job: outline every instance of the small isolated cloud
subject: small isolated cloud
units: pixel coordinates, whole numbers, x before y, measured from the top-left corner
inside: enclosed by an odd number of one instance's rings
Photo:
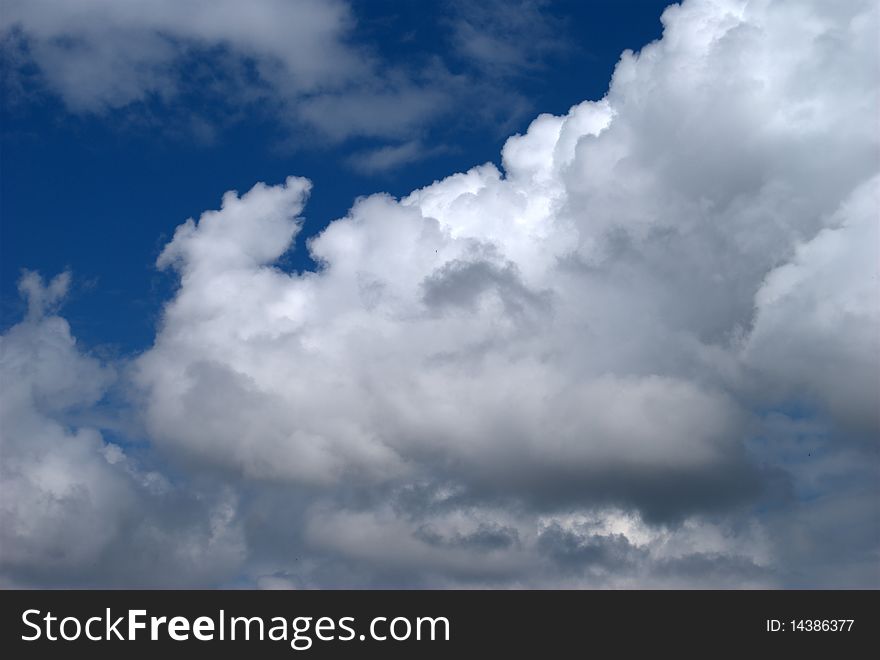
[[[421,159],[423,148],[419,141],[412,141],[397,145],[391,145],[368,151],[354,154],[348,160],[349,164],[356,170],[363,173],[385,172]]]
[[[202,550],[203,581],[219,583],[232,572],[263,586],[879,586],[877,512],[880,268],[876,257],[880,135],[872,111],[878,104],[877,3],[704,1],[670,6],[663,15],[664,38],[620,59],[605,99],[578,104],[563,116],[542,115],[503,147],[501,169],[490,163],[445,178],[398,199],[384,193],[365,197],[306,244],[318,270],[289,274],[275,265],[300,231],[311,183],[301,177],[224,195],[220,207],[180,225],[156,263],[178,274],[180,286],[166,306],[154,343],[124,373],[152,451],[206,490],[172,515],[164,506],[173,500],[140,492],[138,467],[107,452],[99,431],[62,426],[66,406],[90,406],[102,396],[104,367],[79,354],[60,318],[34,315],[3,337],[5,382],[13,384],[4,415],[5,456],[28,456],[20,424],[38,423],[38,446],[67,464],[57,473],[76,475],[93,494],[85,520],[107,519],[65,570],[42,572],[59,541],[27,526],[57,529],[54,509],[27,510],[57,483],[23,458],[3,461],[12,557],[3,564],[8,581],[54,583],[102,553],[139,565],[116,551],[132,510],[148,509],[150,539]],[[23,356],[40,341],[61,349],[50,364],[67,375],[38,381],[26,371],[44,363]],[[77,395],[62,385],[92,382]],[[41,301],[58,296],[33,284]],[[833,548],[828,539],[846,539],[846,549]]]
[[[363,174],[378,174],[390,172],[406,165],[426,159],[447,151],[444,147],[427,147],[417,140],[413,140],[401,144],[385,146],[355,153],[348,157],[347,162],[354,170]]]

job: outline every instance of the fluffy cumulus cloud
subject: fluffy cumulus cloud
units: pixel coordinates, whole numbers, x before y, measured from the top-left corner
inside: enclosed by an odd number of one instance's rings
[[[202,528],[165,513],[176,495],[148,489],[143,468],[94,429],[62,421],[73,407],[91,407],[106,386],[107,370],[77,351],[64,321],[49,314],[65,283],[26,283],[34,312],[4,337],[3,370],[36,370],[8,380],[15,394],[4,401],[4,514],[20,522],[4,526],[4,567],[20,581],[48,582],[66,527],[54,523],[64,507],[75,508],[96,533],[70,544],[69,571],[115,549],[133,511],[151,511],[150,533],[166,547],[187,547],[219,584],[235,575],[260,586],[372,585],[667,586],[880,585],[878,491],[880,269],[877,261],[880,154],[876,3],[704,1],[667,8],[662,39],[621,58],[605,98],[576,105],[564,116],[542,115],[504,146],[500,168],[488,163],[431,184],[401,199],[379,194],[357,200],[350,212],[307,241],[316,272],[288,273],[276,265],[300,230],[311,183],[301,177],[224,196],[221,207],[179,226],[157,263],[178,273],[181,286],[167,306],[153,346],[123,371],[150,453],[206,491],[183,508]],[[42,379],[40,363],[64,376]]]
[[[66,272],[45,285],[37,274],[25,273],[20,287],[30,303],[27,318],[0,337],[0,456],[0,583],[10,587],[37,584],[79,586],[110,582],[138,585],[212,585],[240,564],[243,545],[234,515],[232,495],[214,490],[206,501],[175,486],[157,471],[144,470],[119,445],[106,441],[88,418],[117,375],[96,359],[80,352],[65,320],[50,313],[66,294],[70,278]]]

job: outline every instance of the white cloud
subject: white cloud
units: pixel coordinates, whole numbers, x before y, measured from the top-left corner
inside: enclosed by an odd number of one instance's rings
[[[355,170],[363,174],[377,174],[386,173],[400,168],[405,165],[442,153],[445,149],[441,147],[429,148],[416,139],[399,144],[386,146],[354,153],[347,159],[347,163]]]
[[[669,9],[665,39],[621,60],[606,101],[577,105],[567,117],[540,116],[525,135],[511,138],[503,151],[504,176],[490,164],[436,183],[399,201],[381,195],[365,198],[308,244],[321,272],[286,275],[270,265],[291,243],[307,184],[297,179],[275,188],[260,185],[240,199],[227,194],[223,208],[181,228],[158,262],[175,261],[184,277],[153,350],[143,357],[143,381],[154,394],[150,418],[181,446],[201,445],[207,422],[181,401],[208,387],[253,401],[268,430],[249,418],[211,432],[212,459],[278,475],[334,478],[378,462],[393,475],[418,468],[418,453],[429,452],[484,476],[497,470],[598,470],[611,465],[672,466],[676,481],[680,470],[740,460],[741,413],[725,391],[728,382],[703,364],[705,350],[726,350],[750,322],[753,300],[766,274],[832,221],[828,215],[875,166],[861,140],[877,137],[868,125],[838,134],[825,124],[797,131],[787,124],[769,129],[756,111],[798,103],[826,107],[821,88],[808,97],[790,89],[793,77],[826,53],[771,28],[779,11],[720,2]],[[790,158],[813,143],[854,156],[840,164],[835,181],[808,185],[822,173]],[[775,52],[775,69],[765,58]]]
[[[368,70],[368,64],[341,43],[352,21],[347,5],[340,1],[297,0],[290,2],[271,0],[243,3],[231,1],[165,0],[148,4],[133,1],[89,0],[61,3],[40,1],[8,2],[3,14],[2,28],[23,30],[37,63],[74,109],[124,105],[152,93],[164,93],[173,85],[168,68],[188,48],[222,46],[256,59],[262,73],[271,77],[279,68],[283,70],[285,84],[301,93],[336,88]]]
[[[59,304],[71,279],[65,272],[44,285],[36,274],[26,273],[19,286],[28,298],[30,311],[27,319],[0,336],[0,454],[0,583],[8,586],[47,583],[59,586],[105,584],[206,584],[225,579],[229,568],[238,566],[242,545],[228,497],[202,504],[179,492],[156,473],[142,470],[118,445],[106,442],[98,430],[77,421],[77,412],[95,407],[114,379],[114,371],[79,351],[64,318],[44,315],[50,303]]]
[[[243,112],[262,112],[281,121],[298,145],[330,145],[357,136],[408,143],[454,109],[484,123],[522,115],[522,100],[499,75],[475,65],[452,75],[443,52],[428,52],[412,61],[383,58],[381,45],[367,39],[405,39],[397,31],[376,38],[368,27],[358,32],[358,18],[348,0],[161,0],[145,3],[129,0],[10,0],[0,16],[0,46],[7,64],[3,83],[18,102],[45,90],[58,95],[70,111],[80,114],[159,107],[165,111],[163,123],[181,122],[173,131],[187,130],[199,141],[213,140],[219,126]],[[496,31],[509,22],[510,11],[492,11],[482,17],[481,30]],[[183,119],[177,118],[177,102],[194,94],[204,106],[196,116],[188,106]],[[539,11],[533,8],[531,26],[543,24]],[[468,13],[464,4],[452,14]]]
[[[283,116],[319,131],[324,140],[340,140],[352,135],[401,136],[444,110],[446,91],[432,88],[350,42],[355,20],[348,3],[343,0],[255,0],[250,2],[190,0],[162,0],[148,4],[126,0],[81,0],[59,3],[44,0],[7,2],[0,20],[0,35],[5,37],[5,46],[15,60],[35,63],[49,88],[57,93],[74,112],[99,112],[157,99],[170,102],[189,84],[218,93],[225,103],[262,100],[261,107],[281,106]],[[207,60],[212,67],[207,80],[198,78]],[[431,73],[431,82],[436,86],[443,81]]]
[[[275,265],[297,234],[310,183],[300,178],[224,196],[222,206],[180,226],[157,263],[180,273],[180,289],[167,306],[154,346],[135,361],[134,374],[148,436],[163,456],[244,493],[241,519],[284,516],[282,530],[254,522],[245,532],[250,555],[240,568],[260,584],[579,584],[595,586],[784,584],[805,581],[785,559],[820,573],[832,559],[811,524],[827,529],[830,510],[877,493],[862,471],[851,484],[811,477],[817,468],[782,455],[803,440],[767,414],[786,403],[811,403],[823,465],[877,464],[876,443],[854,442],[855,436],[877,438],[877,339],[876,182],[880,136],[872,112],[878,100],[875,3],[703,1],[668,8],[663,39],[622,57],[605,100],[579,104],[563,117],[544,115],[503,147],[503,171],[490,164],[448,177],[398,200],[382,194],[359,199],[349,212],[307,243],[319,271],[287,274]],[[862,558],[876,551],[880,538],[855,533],[852,570],[832,572],[839,585],[879,583]],[[780,530],[798,528],[799,546],[789,554]],[[749,512],[760,496],[777,508],[762,518]],[[870,520],[871,508],[859,505],[847,529]],[[825,498],[797,499],[808,483],[824,489]],[[774,525],[781,508],[801,521],[788,527]]]

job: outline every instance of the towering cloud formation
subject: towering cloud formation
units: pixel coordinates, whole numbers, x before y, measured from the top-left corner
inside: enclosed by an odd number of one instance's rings
[[[222,207],[180,226],[157,263],[180,273],[180,290],[168,305],[154,345],[132,367],[145,427],[154,447],[203,479],[232,485],[242,493],[238,511],[250,553],[239,569],[259,584],[436,584],[605,585],[880,584],[875,558],[880,542],[877,513],[880,281],[877,216],[879,179],[877,3],[708,1],[668,8],[663,39],[622,57],[605,99],[575,105],[565,117],[543,115],[504,145],[501,170],[489,163],[397,198],[369,196],[307,243],[319,271],[289,274],[274,265],[297,235],[310,184],[304,178],[224,196]],[[832,553],[823,544],[831,528],[847,549]]]

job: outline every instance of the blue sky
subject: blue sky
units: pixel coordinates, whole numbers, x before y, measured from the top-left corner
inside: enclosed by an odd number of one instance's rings
[[[689,0],[666,7],[664,2],[544,0],[407,2],[388,0],[7,0],[0,18],[3,75],[0,236],[0,587],[486,587],[507,588],[880,587],[880,225],[880,43],[880,7],[872,0]]]
[[[553,29],[552,48],[523,55],[534,59],[487,71],[453,47],[454,21],[465,12],[465,2],[361,1],[352,6],[357,25],[352,41],[369,49],[389,68],[402,63],[416,67],[439,57],[452,73],[474,76],[468,86],[475,98],[451,95],[441,121],[427,119],[413,130],[421,138],[415,161],[384,171],[361,172],[347,160],[366,146],[379,148],[396,142],[380,138],[353,138],[329,144],[262,105],[242,107],[231,99],[220,99],[203,85],[184,83],[182,97],[166,103],[155,98],[113,109],[74,112],[33,71],[3,103],[0,262],[3,328],[17,321],[24,307],[16,288],[22,267],[52,274],[69,268],[77,278],[66,306],[67,317],[81,341],[125,354],[151,344],[158,315],[173,282],[153,268],[158,252],[180,222],[216,205],[222,193],[230,189],[244,191],[258,181],[276,184],[292,173],[310,177],[315,185],[305,214],[307,226],[284,265],[292,269],[314,268],[303,247],[303,240],[346,212],[356,197],[382,190],[399,196],[451,173],[497,158],[508,135],[523,131],[538,112],[563,113],[583,99],[601,99],[621,51],[637,48],[661,36],[659,16],[666,2],[540,2],[539,23],[519,27],[509,38],[516,48],[520,39],[545,39],[544,30]],[[472,103],[487,103],[479,88],[491,88],[494,99],[510,106],[501,113],[502,122],[473,115]],[[200,54],[197,65],[211,68],[210,54]],[[196,114],[201,120],[195,129],[190,122]],[[190,61],[173,66],[196,66]]]

